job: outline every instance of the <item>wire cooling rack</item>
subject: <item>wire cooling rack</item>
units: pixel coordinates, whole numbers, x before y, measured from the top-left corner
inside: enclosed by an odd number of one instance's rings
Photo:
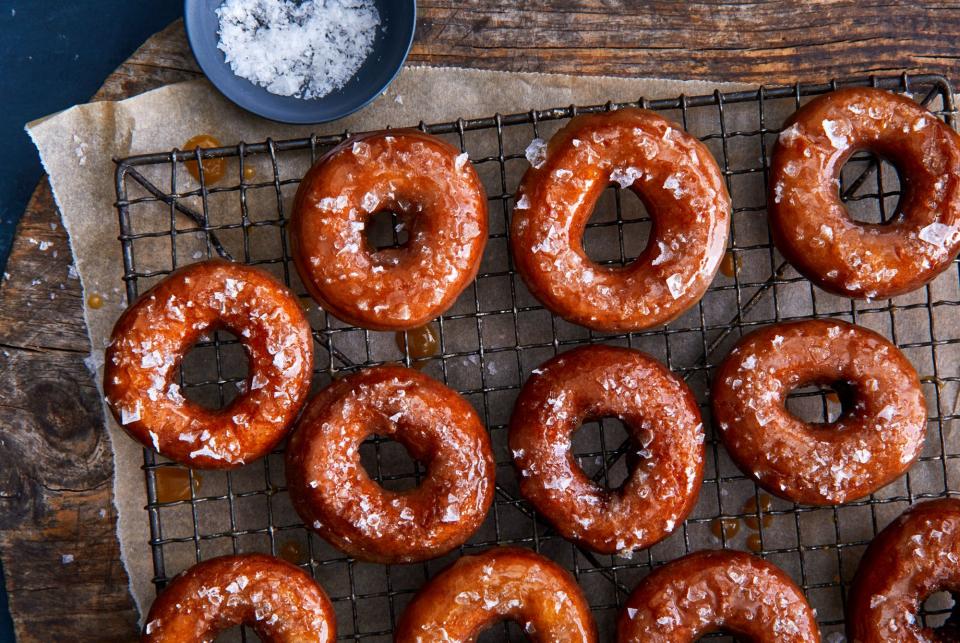
[[[311,305],[291,263],[286,227],[292,195],[307,166],[351,133],[138,156],[117,161],[116,184],[126,293],[129,301],[179,265],[214,255],[261,266],[277,275],[304,298],[316,340],[315,387],[340,373],[391,360],[420,368],[461,392],[477,407],[489,428],[497,460],[497,497],[486,522],[465,546],[438,561],[406,566],[371,565],[350,560],[306,530],[288,504],[281,450],[234,473],[188,472],[190,488],[181,498],[158,498],[163,472],[183,469],[145,449],[146,507],[157,589],[194,561],[229,552],[266,551],[296,560],[325,587],[336,607],[340,640],[387,641],[401,611],[423,582],[459,555],[501,543],[532,547],[569,568],[586,592],[605,641],[612,635],[617,612],[636,583],[652,568],[693,550],[714,547],[750,549],[785,569],[805,590],[827,640],[841,640],[846,593],[860,557],[874,534],[915,501],[957,493],[960,488],[960,439],[955,428],[958,389],[960,278],[957,263],[927,287],[893,300],[858,302],[826,294],[798,275],[773,248],[766,226],[765,199],[769,154],[783,120],[810,97],[844,86],[873,86],[908,94],[953,126],[956,111],[950,86],[942,76],[902,75],[761,88],[750,91],[546,110],[418,126],[467,151],[487,190],[491,214],[490,238],[479,276],[453,307],[432,324],[440,339],[436,355],[413,355],[405,338],[349,327]],[[867,499],[832,508],[801,506],[768,497],[735,467],[709,429],[706,474],[696,510],[670,538],[629,558],[593,555],[560,538],[519,495],[506,444],[506,426],[515,396],[532,369],[556,353],[584,343],[601,342],[638,347],[662,360],[695,390],[708,427],[707,389],[711,373],[735,340],[750,329],[790,318],[837,317],[876,329],[901,347],[919,371],[928,403],[929,430],[925,450],[909,474]],[[517,182],[527,166],[523,151],[532,138],[547,138],[572,116],[629,106],[653,109],[677,121],[712,149],[735,203],[728,255],[722,272],[699,305],[666,327],[639,333],[601,335],[551,316],[532,298],[513,269],[507,249],[507,231]],[[587,253],[602,264],[623,265],[641,253],[651,224],[639,200],[611,185],[584,233]],[[243,353],[236,339],[220,330],[199,344],[184,361],[181,385],[187,396],[215,406],[229,403],[245,380]],[[856,219],[882,223],[894,216],[900,192],[897,170],[869,153],[857,153],[842,171],[841,194]],[[576,432],[573,446],[581,466],[601,484],[616,486],[625,478],[626,431],[617,421],[604,419]],[[375,479],[394,490],[413,487],[424,472],[396,443],[377,437],[362,445],[362,461]],[[793,393],[787,406],[806,419],[823,422],[835,418],[841,407],[828,389],[810,387]],[[229,175],[209,185],[201,162],[198,180],[185,171],[186,162],[225,158]],[[942,593],[928,600],[920,616],[934,626],[950,616],[950,597]],[[525,640],[520,628],[508,623],[485,633],[482,640]],[[403,232],[375,220],[379,246],[401,243]]]

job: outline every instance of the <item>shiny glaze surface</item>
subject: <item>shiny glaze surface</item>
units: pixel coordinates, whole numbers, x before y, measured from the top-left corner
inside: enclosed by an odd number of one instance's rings
[[[155,600],[146,619],[141,639],[145,643],[190,643],[211,642],[223,631],[241,624],[251,627],[263,641],[270,643],[333,643],[336,637],[335,614],[331,603],[322,588],[302,569],[272,556],[252,553],[219,557],[198,563],[173,579]]]
[[[575,580],[568,572],[548,559],[530,550],[511,547],[491,548],[477,555],[463,556],[425,585],[407,607],[399,620],[394,637],[395,643],[473,643],[484,629],[504,620],[512,620],[520,624],[533,643],[597,643],[596,628],[587,602]]]
[[[268,273],[249,266],[217,260],[188,265],[176,271],[138,298],[116,321],[105,356],[104,394],[115,418],[135,440],[169,458],[193,468],[234,468],[268,454],[286,435],[306,399],[312,374],[313,354],[311,329],[295,296]],[[178,378],[180,361],[201,337],[218,329],[225,329],[237,336],[246,353],[250,369],[244,392],[222,410],[210,410],[183,397]]]
[[[286,448],[286,475],[291,499],[303,522],[341,550],[358,559],[386,563],[412,562],[437,557],[464,543],[481,524],[493,499],[495,467],[488,434],[474,408],[454,391],[413,369],[390,365],[369,368],[335,381],[309,402]],[[359,444],[374,433],[401,442],[413,458],[424,464],[428,472],[417,488],[404,491],[388,491],[371,479],[360,461]]]
[[[909,98],[871,88],[841,89],[817,98],[802,107],[788,122],[780,135],[772,157],[768,203],[772,235],[778,249],[804,276],[828,291],[855,298],[884,298],[918,289],[948,267],[960,250],[960,137],[952,128]],[[856,150],[869,149],[893,163],[899,171],[903,190],[898,214],[886,225],[859,223],[850,217],[838,194],[838,181],[843,165]]]
[[[679,527],[696,502],[703,474],[704,432],[696,400],[687,386],[654,358],[633,349],[596,345],[574,349],[550,360],[536,370],[520,392],[510,424],[509,441],[523,494],[562,535],[600,553],[630,556],[632,551],[651,546]],[[577,464],[571,452],[573,434],[585,421],[614,416],[624,422],[632,438],[631,471],[621,487],[611,491],[592,481]]]
[[[960,592],[960,499],[950,498],[919,503],[911,507],[882,531],[870,544],[859,565],[850,594],[847,610],[847,630],[850,641],[860,643],[943,643],[960,640],[960,632],[955,623],[951,632],[922,627],[917,615],[922,602],[936,591],[945,590]]]
[[[697,640],[703,635],[720,630],[743,637],[755,643],[817,643],[820,638],[814,615],[801,589],[780,568],[757,557],[740,551],[708,550],[693,553],[656,569],[640,583],[627,600],[618,620],[618,643],[687,643]]]
[[[576,116],[550,139],[544,157],[535,157],[518,190],[511,231],[512,252],[516,266],[531,292],[550,310],[569,321],[598,330],[613,331],[639,330],[669,322],[700,300],[715,275],[724,255],[730,221],[731,204],[720,169],[707,148],[678,125],[650,111],[626,108],[612,113]],[[633,190],[642,200],[653,221],[648,247],[627,267],[606,267],[593,262],[585,253],[581,239],[600,195],[612,181]]]
[[[305,176],[296,194],[290,225],[293,256],[299,273],[313,298],[339,319],[361,327],[380,330],[408,329],[422,326],[445,311],[476,275],[487,238],[487,200],[482,185],[467,156],[438,138],[412,130],[391,130],[352,137],[322,157]],[[366,240],[365,227],[373,215],[384,210],[397,213],[409,232],[409,241],[401,248],[375,249]]]
[[[842,321],[812,320],[768,325],[743,337],[717,369],[712,387],[713,420],[726,447],[737,465],[771,493],[798,503],[824,505],[843,503],[866,496],[903,474],[918,457],[925,436],[926,406],[917,374],[905,356],[885,338],[872,331]],[[785,408],[786,396],[794,389],[813,384],[827,385],[842,382],[852,389],[852,401],[837,421],[825,425],[802,422]]]

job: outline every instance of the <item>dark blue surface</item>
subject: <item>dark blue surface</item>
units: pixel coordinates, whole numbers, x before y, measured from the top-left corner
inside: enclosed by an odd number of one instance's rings
[[[14,228],[41,174],[41,167],[36,151],[22,128],[26,122],[86,100],[95,92],[109,73],[151,35],[180,16],[183,4],[178,0],[0,0],[0,59],[4,63],[0,72],[0,140],[4,145],[0,160],[0,268],[6,264]],[[0,582],[0,642],[13,641],[5,593]]]
[[[229,99],[244,108],[266,118],[287,123],[310,124],[335,120],[361,109],[382,92],[393,80],[403,64],[412,43],[416,19],[416,0],[375,0],[382,24],[373,43],[373,50],[356,74],[344,87],[318,99],[304,100],[270,93],[265,89],[233,74],[222,53],[217,47],[219,23],[215,11],[224,0],[185,0],[185,22],[188,38],[197,60],[209,80]]]
[[[0,59],[4,62],[0,76],[0,95],[3,105],[0,115],[0,140],[4,145],[0,160],[0,267],[5,266],[14,227],[41,174],[41,168],[36,151],[23,129],[26,122],[86,100],[96,91],[110,72],[152,34],[166,26],[181,15],[182,3],[176,0],[0,0]]]

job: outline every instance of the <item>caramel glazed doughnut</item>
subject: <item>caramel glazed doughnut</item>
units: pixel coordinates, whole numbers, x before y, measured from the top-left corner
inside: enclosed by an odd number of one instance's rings
[[[509,443],[520,478],[520,491],[562,535],[600,553],[630,557],[633,550],[649,547],[671,533],[687,516],[695,504],[703,476],[704,432],[696,400],[686,385],[653,358],[633,349],[595,345],[582,347],[563,353],[536,369],[519,394],[510,424]],[[627,479],[617,491],[601,488],[576,465],[571,453],[571,435],[582,423],[608,416],[618,417],[629,429],[636,458]]]
[[[295,296],[267,273],[245,265],[216,260],[195,263],[176,270],[137,299],[116,321],[105,356],[104,396],[114,416],[131,437],[164,456],[192,468],[233,468],[266,455],[284,438],[306,399],[312,374],[313,356],[311,329]],[[240,395],[222,410],[210,410],[184,398],[177,379],[182,358],[203,335],[224,328],[237,336],[247,355],[250,374]]]
[[[721,631],[761,643],[818,643],[820,638],[814,614],[801,589],[777,566],[744,552],[719,550],[696,552],[660,567],[645,578],[631,594],[619,616],[617,639],[619,643],[685,643],[694,641],[708,633]]]
[[[388,364],[367,369],[333,382],[309,403],[286,449],[286,476],[291,499],[303,522],[345,553],[362,560],[385,563],[413,562],[437,557],[464,543],[483,521],[493,499],[495,466],[488,434],[474,408],[457,393],[418,371]],[[425,465],[428,473],[416,490],[388,491],[371,479],[360,462],[359,445],[373,433],[391,437],[406,447],[412,457]]]
[[[636,109],[623,109],[608,113],[577,116],[554,135],[544,150],[543,141],[535,140],[527,151],[531,164],[518,189],[511,230],[511,246],[516,267],[531,292],[552,312],[574,323],[603,331],[636,331],[669,322],[699,301],[714,277],[724,255],[730,222],[731,204],[722,175],[707,147],[676,125],[652,112]],[[596,264],[585,253],[581,239],[599,197],[611,181],[632,189],[643,202],[653,221],[647,248],[628,266],[612,268]]]
[[[872,541],[859,565],[849,597],[847,625],[848,640],[859,643],[899,643],[903,642],[932,643],[960,641],[960,624],[953,618],[936,630],[919,624],[917,615],[923,601],[937,591],[948,590],[955,593],[960,591],[960,500],[952,498],[924,502],[913,506],[887,527]]]
[[[915,290],[947,268],[960,251],[960,137],[952,128],[909,98],[875,89],[843,89],[819,97],[802,107],[789,121],[779,137],[771,161],[771,193],[768,200],[771,229],[776,248],[806,277],[828,291],[856,298],[885,298]],[[844,164],[856,150],[868,149],[888,159],[899,169],[903,190],[898,212],[888,224],[866,224],[852,220],[838,194],[839,176]]]
[[[399,330],[422,326],[445,311],[476,275],[487,238],[487,207],[484,189],[467,156],[438,138],[412,130],[394,130],[354,136],[330,151],[309,170],[296,193],[290,225],[293,259],[304,283],[316,302],[345,322],[373,330]],[[409,241],[401,248],[375,249],[367,241],[363,230],[374,214],[384,211],[396,212],[409,232]]]
[[[818,505],[843,503],[868,495],[903,474],[919,455],[925,435],[926,405],[916,372],[903,354],[886,339],[872,331],[842,321],[812,320],[770,325],[744,336],[717,370],[711,391],[713,417],[725,445],[735,463],[771,493],[798,503]],[[798,419],[784,407],[788,392],[811,383],[826,385],[840,383],[845,410],[837,421],[827,424],[809,424]]]
[[[211,642],[223,631],[241,624],[251,627],[263,641],[270,643],[333,643],[336,637],[335,616],[332,604],[321,587],[303,570],[280,559],[262,554],[251,553],[214,558],[197,564],[174,578],[155,600],[146,619],[141,641],[145,643],[178,643]]]
[[[587,602],[576,582],[566,570],[544,557],[526,549],[510,547],[489,549],[477,555],[463,556],[425,585],[406,608],[399,621],[395,633],[394,643],[473,643],[482,631],[500,621],[512,620],[522,625],[532,641],[547,643],[597,643],[596,627]]]

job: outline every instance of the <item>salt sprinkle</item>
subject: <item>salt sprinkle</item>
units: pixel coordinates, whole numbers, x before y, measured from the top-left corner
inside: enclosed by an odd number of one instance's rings
[[[525,150],[525,157],[532,166],[537,169],[543,166],[546,161],[546,142],[542,139],[538,138],[534,138],[530,143]]]
[[[227,0],[216,10],[219,20],[219,49],[224,52],[226,61],[235,74],[264,88],[270,93],[307,99],[320,98],[344,86],[355,74],[372,51],[380,17],[373,0],[304,0],[298,3],[287,0]]]

